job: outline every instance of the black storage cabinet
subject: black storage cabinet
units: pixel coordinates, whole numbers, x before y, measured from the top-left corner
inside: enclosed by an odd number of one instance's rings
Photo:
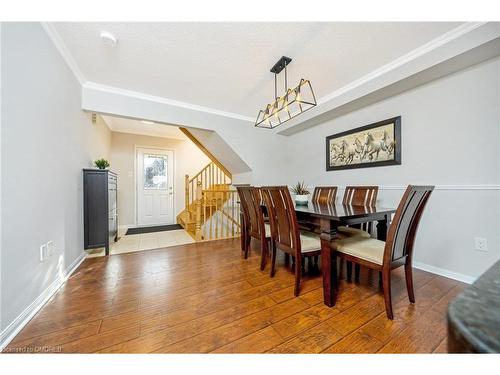
[[[109,251],[110,243],[117,241],[117,175],[109,170],[89,169],[83,169],[83,176],[84,206],[84,249],[91,249],[104,247],[107,255],[109,255]]]

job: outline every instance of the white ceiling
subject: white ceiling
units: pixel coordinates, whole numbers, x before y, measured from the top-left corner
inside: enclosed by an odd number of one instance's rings
[[[289,68],[289,85],[295,85],[301,77],[311,80],[317,99],[321,98],[451,30],[461,23],[419,23],[54,23],[55,28],[85,77],[89,81],[211,108],[254,118],[258,110],[273,98],[273,76],[268,70],[283,54],[294,59]],[[116,47],[109,47],[100,39],[99,33],[104,30],[111,32],[118,40]]]
[[[143,123],[142,121],[112,116],[102,115],[102,117],[110,129],[115,132],[135,134],[159,137],[183,140],[188,138],[179,130],[177,126],[155,123]]]

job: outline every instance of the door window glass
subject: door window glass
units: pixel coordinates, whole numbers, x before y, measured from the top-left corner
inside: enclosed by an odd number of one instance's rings
[[[143,178],[144,189],[166,189],[167,185],[167,165],[168,161],[166,156],[160,155],[145,154],[143,161],[143,166],[144,180]]]

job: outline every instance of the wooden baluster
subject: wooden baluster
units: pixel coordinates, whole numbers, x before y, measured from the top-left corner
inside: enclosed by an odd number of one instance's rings
[[[188,209],[189,205],[189,175],[186,174],[185,177],[185,209]]]
[[[213,237],[213,198],[210,192],[210,203],[209,207],[210,213],[210,239],[214,238]]]
[[[215,223],[215,228],[216,226],[215,233],[215,238],[219,238],[219,220],[216,220]],[[217,213],[218,209],[218,201],[216,193],[214,193],[214,199],[215,209],[215,213]]]
[[[210,166],[210,188],[213,188],[214,184],[214,178],[213,163]]]
[[[194,190],[194,181],[193,179],[190,183],[191,188],[190,203],[190,204],[194,201],[195,197]]]
[[[202,209],[202,190],[201,181],[197,180],[196,201],[196,216],[195,233],[195,237],[196,241],[200,241],[202,239],[201,232]]]
[[[221,236],[227,237],[227,229],[228,223],[226,215],[224,215],[225,205],[225,197],[223,192],[221,195],[221,205],[222,219],[221,224],[222,222],[221,235]],[[224,219],[226,219],[226,225],[224,225]],[[225,236],[224,235],[225,233]]]

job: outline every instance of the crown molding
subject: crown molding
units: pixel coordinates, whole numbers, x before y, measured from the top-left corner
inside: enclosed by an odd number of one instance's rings
[[[381,67],[350,83],[318,99],[318,106],[312,110],[306,115],[273,132],[282,135],[290,135],[301,130],[295,130],[309,121],[324,114],[337,106],[336,101],[340,101],[345,97],[346,103],[370,92],[377,91],[376,84],[387,77],[394,76],[396,81],[401,80],[414,73],[413,72],[401,72],[408,66],[432,55],[434,60],[429,65],[434,65],[438,63],[440,58],[446,54],[448,45],[473,32],[487,25],[487,22],[467,22],[459,26]],[[54,26],[48,22],[41,22],[42,26],[78,80],[84,88],[94,89],[113,94],[125,95],[129,97],[168,105],[190,110],[224,117],[254,123],[254,118],[236,113],[224,111],[191,103],[106,85],[95,82],[87,81],[75,60]],[[441,54],[435,54],[441,47],[445,51]]]
[[[433,51],[454,40],[486,24],[486,22],[467,22],[419,47],[381,67],[354,81],[324,96],[318,100],[318,106],[348,92],[398,68]]]
[[[88,82],[72,55],[55,28],[50,22],[40,22],[43,28],[71,70],[82,86],[82,88],[91,88],[117,94],[125,95],[136,98],[179,107],[196,111],[208,113],[249,122],[253,123],[254,119],[247,116],[198,105],[143,93],[105,85],[89,81]]]
[[[41,22],[41,25],[65,61],[81,85],[83,85],[86,81],[85,77],[82,72],[79,68],[75,60],[63,41],[59,34],[51,23],[47,22]]]
[[[362,77],[319,99],[317,106],[301,116],[294,119],[277,129],[276,134],[288,136],[315,126],[341,115],[345,114],[387,98],[396,93],[405,91],[423,84],[440,78],[454,72],[476,64],[491,58],[497,53],[498,47],[494,40],[500,40],[500,23],[490,22],[469,22],[463,24]],[[461,66],[457,69],[460,64],[454,60],[465,56],[469,51],[472,56],[466,56]],[[443,66],[435,71],[431,68]],[[447,65],[446,62],[454,62]]]
[[[147,94],[140,92],[124,89],[92,82],[85,82],[82,86],[85,88],[97,90],[117,95],[121,95],[146,101],[154,102],[191,110],[199,112],[203,112],[215,115],[251,122],[255,120],[249,117],[234,113],[219,110],[190,103],[175,100],[163,97]]]

